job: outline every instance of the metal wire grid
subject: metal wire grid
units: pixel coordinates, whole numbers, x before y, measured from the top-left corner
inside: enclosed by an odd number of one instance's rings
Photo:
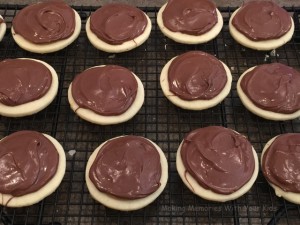
[[[228,21],[233,8],[221,8],[224,20],[224,27],[216,39],[204,45],[189,46],[175,43],[162,35],[156,23],[157,8],[142,8],[152,20],[153,28],[149,39],[141,46],[127,53],[115,54],[109,54],[96,50],[89,42],[86,36],[84,28],[87,17],[97,8],[90,7],[75,7],[82,19],[82,31],[78,39],[71,45],[65,49],[55,53],[43,55],[34,54],[22,50],[13,41],[10,32],[11,21],[17,11],[23,7],[14,5],[0,5],[0,14],[3,15],[8,25],[8,29],[4,38],[0,45],[0,60],[8,58],[28,57],[44,60],[55,68],[59,76],[60,84],[58,94],[53,103],[44,110],[35,115],[23,118],[15,119],[0,117],[0,138],[18,130],[31,129],[49,134],[56,138],[64,147],[67,157],[67,170],[62,183],[56,192],[39,203],[32,206],[16,209],[1,207],[0,212],[1,223],[5,225],[38,224],[120,224],[124,225],[135,224],[236,224],[300,224],[300,208],[275,196],[274,192],[260,172],[257,180],[251,190],[239,199],[226,203],[216,203],[207,201],[197,197],[186,188],[177,174],[175,164],[176,151],[185,134],[196,128],[212,125],[220,125],[234,129],[247,136],[260,156],[264,144],[275,135],[287,132],[300,132],[300,120],[296,120],[284,122],[273,122],[262,119],[248,112],[241,103],[236,92],[236,83],[239,76],[248,68],[259,64],[273,62],[281,62],[300,69],[300,8],[288,8],[294,20],[296,29],[293,40],[274,52],[260,52],[246,49],[236,43],[231,37],[228,30]],[[131,134],[144,136],[156,142],[164,151],[169,163],[169,181],[162,195],[153,203],[143,209],[133,212],[120,212],[106,208],[92,199],[85,184],[84,173],[87,160],[91,153],[100,144],[107,139],[124,134]],[[119,125],[107,126],[100,126],[91,124],[82,120],[73,113],[69,106],[67,99],[67,90],[70,83],[77,74],[90,67],[103,64],[115,64],[127,67],[140,77],[144,85],[146,98],[143,106],[139,113],[130,121]],[[231,93],[222,103],[211,109],[195,112],[179,109],[168,101],[163,95],[159,85],[159,76],[162,68],[168,60],[177,55],[191,50],[202,50],[215,55],[230,67],[234,80]],[[69,150],[77,150],[75,155],[69,154]]]

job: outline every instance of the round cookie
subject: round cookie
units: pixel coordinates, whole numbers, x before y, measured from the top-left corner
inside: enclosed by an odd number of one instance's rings
[[[18,134],[22,132],[33,132],[43,136],[49,141],[53,144],[53,145],[57,151],[58,155],[58,163],[56,172],[54,176],[49,180],[43,186],[37,190],[33,192],[18,196],[13,196],[10,194],[6,194],[0,193],[0,204],[4,206],[11,207],[22,207],[32,205],[42,200],[54,192],[60,184],[64,176],[66,168],[66,159],[65,154],[63,148],[56,139],[46,134],[39,133],[34,131],[21,131],[10,135],[0,140],[0,146],[4,140],[12,135]],[[5,171],[3,170],[1,171],[0,176],[7,175],[13,171],[16,171],[16,169],[12,163],[5,165],[5,161],[10,157],[1,156],[1,161],[0,159],[1,166],[6,166],[3,168],[9,168],[10,165],[10,170]],[[17,180],[17,173],[11,174],[10,178],[15,177]],[[23,185],[22,181],[16,180],[20,186]],[[26,170],[30,170],[30,166],[28,166]],[[26,176],[24,171],[23,176]],[[15,164],[19,162],[14,161]],[[12,184],[11,184],[11,186],[17,186]],[[19,169],[21,168],[14,165]],[[25,166],[22,163],[21,166]],[[18,187],[15,188],[18,189]],[[42,157],[44,156],[39,156]],[[25,190],[20,190],[23,191]]]
[[[261,108],[253,103],[251,99],[247,96],[241,87],[241,82],[245,75],[250,72],[254,69],[260,67],[268,65],[273,65],[271,64],[267,64],[263,65],[252,67],[245,71],[240,77],[237,83],[237,92],[243,104],[248,110],[257,115],[265,119],[278,121],[291,120],[300,117],[300,110],[290,113],[285,113],[270,111],[271,110]],[[261,95],[261,97],[265,96],[265,100],[270,98],[266,95],[268,94],[266,92],[265,95]],[[271,87],[270,82],[268,82],[267,81],[268,85],[263,86],[266,87]],[[262,83],[264,82],[262,78],[260,84],[266,84],[265,83],[267,82]],[[283,100],[284,103],[287,103],[287,100]],[[294,89],[292,89],[287,89],[287,91],[290,91]],[[276,81],[276,79],[272,79],[272,81]],[[271,73],[272,76],[276,73]],[[256,94],[261,93],[256,91]],[[288,66],[281,64],[280,64],[286,67]],[[288,74],[287,72],[287,76],[289,76]],[[297,85],[294,86],[297,87]],[[275,88],[274,91],[276,91]],[[275,63],[278,64],[280,63]],[[274,95],[275,97],[275,92]]]
[[[187,187],[195,194],[202,198],[207,200],[220,202],[224,202],[236,199],[248,192],[254,183],[258,175],[259,168],[259,164],[258,159],[256,152],[252,146],[250,150],[253,154],[254,166],[254,170],[252,175],[250,179],[240,188],[229,194],[218,193],[212,190],[208,187],[203,187],[194,177],[191,173],[189,173],[185,166],[181,156],[182,147],[184,144],[185,138],[181,143],[178,149],[176,157],[176,164],[177,170],[182,180]],[[214,155],[206,160],[215,160],[220,164],[216,164],[216,168],[210,167],[212,168],[208,173],[207,178],[212,178],[211,172],[214,170],[218,170],[222,171],[222,165],[223,161],[220,160],[219,156]],[[221,145],[225,148],[226,142],[230,139],[221,139],[222,143]],[[223,176],[217,179],[222,181],[226,182],[225,173]],[[235,131],[232,131],[238,136],[242,136],[247,142],[246,138],[241,135]],[[234,164],[234,161],[229,157],[226,159],[230,160],[230,164]],[[201,129],[214,128],[212,127],[208,127],[204,128],[197,129],[199,130]],[[208,167],[205,161],[203,164],[208,168]],[[206,152],[208,157],[210,153]],[[190,133],[197,131],[195,130],[189,133]],[[206,137],[202,137],[203,140]],[[223,128],[229,130],[231,129]],[[227,155],[224,153],[225,157]],[[218,183],[216,181],[215,185]],[[235,178],[238,179],[238,176]]]
[[[14,28],[14,19],[12,24],[11,31],[13,37],[15,41],[22,49],[35,53],[39,53],[41,54],[55,52],[60,50],[66,47],[76,40],[80,33],[81,29],[81,20],[79,15],[76,11],[72,9],[74,12],[75,27],[73,33],[69,37],[61,39],[56,39],[58,40],[42,43],[35,43],[25,38],[20,34],[16,33],[15,29]],[[47,4],[52,4],[56,2],[58,4],[65,4],[66,3],[54,1],[48,1],[50,2],[39,3],[27,6],[23,10],[33,6],[35,5],[39,5],[44,4],[46,5],[45,7],[47,10],[43,11],[40,12],[44,13],[49,13],[48,11],[46,3]],[[42,30],[45,28],[38,28],[38,30]],[[50,15],[55,15],[55,13],[51,14],[50,12]],[[48,16],[47,18],[53,18],[49,16]],[[50,25],[44,25],[47,27]],[[58,18],[54,18],[54,20]]]
[[[157,190],[150,194],[145,197],[133,199],[128,199],[117,197],[107,193],[99,191],[98,189],[90,179],[89,174],[90,169],[98,154],[103,149],[100,149],[110,141],[113,141],[117,139],[123,138],[129,136],[121,136],[109,140],[103,143],[93,152],[88,161],[86,169],[86,181],[88,189],[93,198],[104,205],[110,208],[119,210],[124,211],[129,211],[136,210],[142,208],[146,206],[152,202],[161,194],[165,187],[168,179],[168,164],[165,156],[162,150],[154,143],[146,138],[140,137],[154,146],[158,153],[159,154],[161,169],[160,185]],[[134,165],[131,166],[134,167]]]
[[[103,51],[111,53],[119,53],[129,51],[141,45],[147,40],[150,35],[152,27],[152,24],[150,18],[143,12],[142,12],[146,19],[147,23],[147,24],[143,32],[136,37],[130,40],[127,40],[121,43],[116,44],[112,44],[100,39],[91,29],[91,17],[89,17],[86,23],[86,30],[87,36],[92,45],[96,48]],[[128,5],[120,4],[109,4],[105,6],[104,6],[93,13],[95,13],[99,10],[103,9],[105,7],[109,7],[117,5],[118,6],[123,6],[136,9],[139,10],[139,9],[132,7]],[[124,17],[123,20],[126,21],[124,14],[120,14],[120,19],[119,23],[123,22],[122,21],[122,17]],[[117,24],[119,25],[118,29],[120,29],[120,24]],[[118,21],[118,18],[114,19]],[[111,34],[113,35],[111,36],[115,35],[117,34]],[[125,26],[127,25],[126,23]]]
[[[283,187],[279,187],[279,185],[272,183],[273,182],[267,178],[265,169],[263,166],[263,162],[265,155],[269,148],[274,142],[276,139],[276,141],[281,138],[288,135],[295,136],[297,136],[298,143],[297,145],[299,146],[300,135],[298,134],[282,134],[284,135],[279,135],[273,138],[267,142],[262,152],[261,157],[262,169],[263,173],[267,180],[274,190],[277,196],[285,199],[290,202],[297,204],[300,204],[300,192],[296,192],[288,190],[283,190],[284,188]],[[296,168],[293,168],[291,171],[287,169],[285,173],[285,178],[283,179],[287,179],[288,173],[289,172],[294,172],[294,176],[298,176],[299,173],[296,172]],[[294,166],[299,165],[299,158],[296,154],[297,154],[296,152],[293,156],[293,160],[298,163],[293,164],[293,161],[291,165],[289,166]],[[295,184],[295,180],[297,181],[297,177],[293,182],[294,183],[292,184],[300,186],[299,185],[299,183],[297,185],[297,183]],[[273,165],[278,162],[276,160],[276,162],[272,161],[272,165]],[[286,150],[286,148],[281,148],[281,151]],[[285,142],[284,140],[284,144],[287,144],[286,140]],[[283,178],[278,176],[278,179]],[[277,169],[281,171],[282,168]],[[284,157],[286,157],[281,155],[281,160],[283,156]],[[273,172],[275,171],[271,171],[269,172]],[[284,185],[286,185],[287,181]],[[282,164],[281,167],[282,165],[284,169],[284,167]],[[299,182],[299,180],[298,178],[298,182]],[[299,172],[299,167],[298,170]],[[290,182],[289,185],[291,184]]]
[[[219,10],[216,8],[217,18],[217,22],[210,30],[205,33],[200,35],[196,35],[188,34],[180,32],[175,32],[168,29],[164,24],[162,16],[163,12],[165,9],[167,5],[167,3],[160,8],[160,9],[157,16],[157,23],[162,33],[169,38],[175,41],[176,42],[184,44],[198,44],[205,43],[215,38],[220,32],[223,26],[223,19],[221,14]]]
[[[214,97],[210,99],[186,100],[179,97],[170,91],[168,79],[168,75],[170,66],[174,60],[178,57],[182,56],[188,53],[184,53],[184,54],[175,57],[170,60],[163,68],[160,77],[160,84],[164,94],[172,103],[181,108],[191,110],[202,110],[213,107],[214,106],[220,103],[229,93],[231,89],[232,80],[232,76],[230,71],[228,67],[222,62],[220,61],[224,68],[226,73],[227,79],[227,81],[225,85],[220,93]],[[211,56],[209,57],[213,57],[216,59],[215,57],[206,53],[200,52],[202,55],[202,53]]]
[[[70,105],[72,109],[77,115],[83,119],[92,123],[103,125],[117,124],[120,123],[127,121],[133,117],[139,111],[142,106],[144,102],[144,89],[143,85],[141,81],[135,74],[131,72],[131,73],[134,77],[137,83],[137,91],[136,96],[130,107],[124,112],[118,115],[102,115],[90,109],[81,107],[77,104],[73,97],[72,92],[72,82],[70,85],[68,91],[68,98]],[[107,67],[104,65],[100,65],[102,66],[98,66],[90,68],[88,70],[93,68],[102,67]]]
[[[42,110],[48,106],[53,100],[56,96],[58,89],[58,77],[56,72],[53,68],[53,67],[43,61],[29,58],[21,58],[19,59],[14,59],[17,60],[31,60],[42,64],[50,71],[52,79],[51,84],[51,85],[48,90],[44,95],[37,99],[32,101],[17,105],[14,106],[6,105],[0,102],[0,115],[10,117],[21,117],[31,115],[36,113]],[[27,75],[29,74],[23,73],[19,75]],[[28,68],[24,68],[28,73]],[[0,69],[1,71],[1,67],[0,65]],[[1,62],[5,62],[5,59],[4,61]],[[31,74],[34,75],[36,74]],[[0,97],[1,99],[1,94]]]
[[[236,29],[232,22],[233,19],[238,12],[242,8],[238,8],[238,9],[234,11],[230,18],[229,23],[229,29],[230,33],[235,40],[242,45],[249,48],[261,51],[266,51],[275,49],[283,45],[289,41],[290,41],[293,35],[295,27],[294,24],[292,17],[291,19],[291,27],[289,31],[279,38],[267,40],[258,40],[256,41],[252,40]]]
[[[1,42],[5,34],[6,30],[6,25],[5,21],[4,21],[2,16],[0,14],[0,40]]]

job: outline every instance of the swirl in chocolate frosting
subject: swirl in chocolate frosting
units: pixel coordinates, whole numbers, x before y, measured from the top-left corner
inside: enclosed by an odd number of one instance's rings
[[[134,136],[123,136],[108,141],[102,146],[95,159],[89,171],[89,176],[94,185],[101,191],[121,198],[130,199],[136,199],[145,197],[156,191],[160,186],[161,171],[160,156],[155,146],[145,138]]]
[[[216,6],[214,2],[210,0],[169,0],[162,14],[163,23],[168,29],[174,32],[179,32],[192,35],[200,35],[205,33],[212,29],[218,21],[216,9]]]
[[[100,39],[105,42],[114,45],[119,45],[127,41],[133,40],[135,38],[139,36],[144,32],[148,22],[144,13],[144,12],[137,8],[129,5],[123,4],[112,3],[104,6],[93,13],[90,18],[90,28],[93,33]]]
[[[299,178],[300,170],[300,134],[294,133],[288,133],[277,136],[270,146],[267,149],[264,153],[262,161],[262,170],[264,175],[268,181],[284,190],[288,192],[300,193],[300,176]]]
[[[9,106],[15,106],[30,102],[38,99],[44,96],[48,91],[51,86],[52,80],[52,76],[50,70],[43,64],[39,62],[33,60],[25,59],[8,59],[0,62],[0,103]]]
[[[5,194],[9,194],[15,197],[20,196],[37,191],[56,175],[59,159],[58,153],[53,143],[40,133],[33,131],[19,131],[6,137],[0,141],[0,193]]]
[[[220,194],[230,194],[238,190],[250,180],[253,174],[255,166],[254,158],[251,144],[249,142],[245,137],[227,128],[216,126],[207,127],[198,129],[191,132],[185,137],[181,147],[180,153],[186,171],[204,188]]]
[[[132,104],[135,100],[138,88],[138,85],[136,79],[132,73],[127,69],[123,67],[114,65],[108,65],[110,66],[94,67],[86,70],[77,76],[72,83],[72,95],[75,101],[79,107],[89,109],[100,115],[108,116],[115,115],[119,115],[125,112]]]
[[[300,110],[300,73],[296,70],[283,64],[279,63],[273,63],[271,64],[266,64],[258,66],[246,74],[245,74],[240,83],[241,88],[248,98],[258,107],[272,112],[288,114],[293,113]]]
[[[42,2],[30,5],[21,10],[15,17],[12,22],[14,31],[29,41],[36,44],[40,44],[51,43],[59,40],[66,39],[72,35],[74,31],[75,27],[75,13],[73,9],[63,2],[55,0],[53,1]]]
[[[172,62],[169,67],[168,74],[169,90],[177,96],[182,99],[187,100],[208,100],[213,98],[219,94],[223,89],[227,81],[227,75],[223,65],[218,59],[211,55],[200,51],[191,51],[178,56]]]
[[[233,26],[240,32],[253,41],[257,41],[275,39],[279,38],[285,34],[290,30],[291,26],[291,18],[287,12],[272,1],[249,1],[242,6],[238,11],[234,17],[232,21]]]

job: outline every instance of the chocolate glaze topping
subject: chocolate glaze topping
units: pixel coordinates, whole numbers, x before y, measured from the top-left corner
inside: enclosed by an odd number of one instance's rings
[[[271,64],[266,64],[255,67],[252,71],[248,72],[242,79],[240,84],[243,91],[252,102],[254,104],[258,107],[272,112],[288,114],[293,113],[300,110],[300,73],[294,69],[285,65],[278,63],[273,63]]]
[[[300,176],[299,178],[300,170],[300,134],[290,133],[286,133],[288,134],[279,135],[268,148],[265,152],[263,156],[262,163],[262,170],[264,175],[268,181],[286,191],[291,192],[300,193]]]
[[[125,112],[132,104],[135,100],[138,88],[137,82],[133,74],[127,69],[123,67],[114,65],[108,65],[110,66],[97,67],[91,68],[83,72],[77,76],[72,83],[72,95],[75,101],[79,107],[89,109],[101,115],[108,116],[115,115],[119,115]]]
[[[98,38],[107,43],[114,45],[119,45],[127,41],[133,40],[135,38],[141,35],[144,31],[146,27],[148,22],[144,13],[144,12],[137,8],[129,5],[124,4],[112,3],[104,6],[93,13],[90,18],[90,26],[91,30]]]
[[[9,194],[15,197],[20,196],[37,191],[53,178],[57,170],[59,159],[58,153],[54,145],[44,136],[40,133],[33,131],[19,131],[6,137],[0,141],[0,193],[5,194]]]
[[[287,12],[282,8],[275,3],[271,1],[249,1],[242,6],[234,17],[232,21],[233,26],[240,32],[253,41],[257,41],[275,39],[279,38],[285,34],[290,30],[291,26],[291,18]]]
[[[0,19],[0,24],[3,23],[4,23],[4,21],[1,17]]]
[[[207,127],[198,129],[191,132],[185,137],[180,151],[182,160],[187,172],[204,188],[220,194],[230,194],[238,190],[249,181],[253,174],[255,166],[254,158],[251,145],[245,137],[227,128],[216,126]]]
[[[210,0],[168,0],[167,6],[165,8],[162,14],[163,24],[170,30],[174,32],[179,32],[192,35],[200,35],[205,33],[212,29],[218,21],[216,9],[216,6],[214,2]]]
[[[66,39],[72,35],[74,31],[75,27],[75,14],[72,8],[70,7],[62,1],[55,0],[53,1],[42,2],[30,5],[21,10],[15,17],[12,22],[15,32],[23,37],[29,41],[34,43],[39,44],[51,43],[59,40]]]
[[[218,59],[211,55],[200,51],[191,51],[178,56],[172,62],[169,67],[168,74],[169,90],[177,96],[182,99],[187,100],[208,100],[213,98],[219,94],[223,89],[227,81],[227,77],[226,72],[222,64]]]
[[[52,80],[52,76],[50,70],[46,66],[39,62],[33,60],[25,59],[8,59],[0,62],[0,103],[9,106],[15,106],[30,102],[38,99],[44,96],[47,92],[51,86]]]
[[[136,136],[125,136],[110,140],[103,145],[91,167],[89,172],[89,176],[94,185],[98,188],[98,190],[121,198],[130,199],[136,199],[146,197],[157,190],[160,186],[161,170],[160,157],[154,145],[144,138]]]

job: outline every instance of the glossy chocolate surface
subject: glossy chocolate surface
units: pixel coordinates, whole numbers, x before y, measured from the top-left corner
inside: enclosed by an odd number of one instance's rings
[[[44,96],[47,92],[51,86],[52,82],[52,76],[50,70],[43,64],[39,62],[33,60],[25,59],[8,59],[0,62],[0,103],[9,106],[15,106],[31,102],[40,98]]]
[[[240,84],[243,91],[246,95],[257,107],[270,111],[278,113],[288,114],[293,113],[300,110],[300,72],[292,68],[280,63],[274,63],[270,64],[266,64],[255,67],[252,71],[248,72],[242,79]]]
[[[218,59],[211,55],[200,51],[191,51],[178,56],[172,62],[169,67],[168,74],[169,90],[177,96],[182,99],[187,100],[209,100],[213,98],[219,94],[223,89],[227,81],[227,75],[223,65]]]
[[[53,143],[40,133],[33,131],[19,131],[6,137],[0,141],[0,193],[5,194],[9,194],[13,196],[22,196],[37,191],[56,175],[59,159],[58,153]]]
[[[218,21],[217,15],[216,6],[214,2],[210,0],[169,0],[162,14],[163,24],[164,22],[165,27],[174,32],[180,32],[185,34],[194,35],[200,35],[204,34],[210,30],[211,30]]]
[[[114,65],[107,66],[99,67],[94,67],[86,70],[80,74],[76,76],[72,84],[72,95],[75,101],[80,108],[84,108],[89,109],[100,115],[108,116],[115,115],[119,115],[127,111],[132,104],[135,100],[138,88],[138,85],[136,79],[132,73],[127,69],[123,67]]]
[[[291,27],[291,18],[286,10],[285,10],[272,1],[251,1],[244,3],[232,20],[232,23],[234,27],[248,38],[254,41],[268,40],[273,39],[278,39],[289,31]]]
[[[281,135],[277,136],[273,142],[264,153],[262,161],[262,167],[263,173],[267,180],[273,184],[279,187],[285,191],[290,192],[300,193],[300,176],[299,178],[300,170],[300,133],[288,133]]]
[[[62,1],[55,0],[51,1],[42,2],[30,5],[24,8],[16,14],[12,22],[13,28],[15,32],[23,37],[27,40],[33,43],[38,44],[42,44],[51,43],[60,40],[66,39],[72,35],[74,31],[75,27],[75,14],[74,10]]]
[[[108,4],[102,7],[93,13],[90,18],[90,28],[93,33],[100,39],[105,42],[114,45],[119,45],[127,41],[133,40],[135,38],[139,36],[144,32],[148,22],[144,13],[144,12],[137,8],[129,5],[124,4],[112,3],[113,4]]]
[[[189,133],[184,139],[180,152],[183,163],[187,172],[204,188],[220,194],[230,194],[238,190],[250,180],[253,174],[255,166],[255,163],[251,145],[245,137],[227,128],[215,126],[208,127],[197,129]]]
[[[149,141],[144,138],[136,136],[124,136],[110,140],[103,145],[92,165],[89,172],[89,176],[94,185],[98,188],[98,190],[121,198],[130,199],[136,199],[145,197],[156,191],[160,186],[161,170],[160,157],[158,152],[155,147]]]

